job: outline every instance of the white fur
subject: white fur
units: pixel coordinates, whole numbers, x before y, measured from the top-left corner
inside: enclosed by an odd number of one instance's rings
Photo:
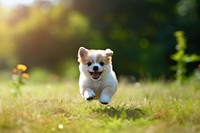
[[[110,49],[102,50],[95,50],[92,54],[93,63],[89,66],[88,65],[81,62],[80,59],[81,58],[80,51],[83,50],[88,50],[82,47],[79,50],[78,54],[79,62],[80,62],[79,67],[80,73],[79,82],[80,92],[83,97],[88,100],[90,100],[94,98],[99,100],[102,104],[108,104],[116,91],[118,82],[115,74],[112,68],[112,66],[111,62],[108,64],[101,66],[97,60],[97,53],[102,52],[102,55],[106,55],[105,56],[109,53],[110,55],[108,56],[112,56],[112,52]],[[99,79],[92,79],[90,73],[88,73],[93,71],[93,66],[98,66],[99,68],[98,72],[102,72],[102,73]]]

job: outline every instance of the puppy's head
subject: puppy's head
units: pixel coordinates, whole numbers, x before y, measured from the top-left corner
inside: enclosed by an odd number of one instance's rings
[[[78,62],[80,63],[79,68],[80,72],[94,80],[98,80],[102,78],[104,74],[105,75],[112,70],[111,59],[112,59],[113,51],[109,49],[103,50],[89,50],[83,47],[80,47],[78,53]]]

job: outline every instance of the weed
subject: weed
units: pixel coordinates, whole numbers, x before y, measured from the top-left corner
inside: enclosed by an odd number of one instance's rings
[[[177,52],[175,54],[171,55],[171,58],[178,63],[177,64],[177,65],[173,67],[173,70],[177,71],[176,72],[175,77],[176,81],[178,84],[182,84],[185,78],[185,75],[187,71],[186,64],[192,62],[198,61],[200,60],[200,56],[196,54],[192,54],[190,55],[186,54],[185,49],[186,51],[187,46],[186,44],[186,40],[184,34],[184,32],[182,31],[177,31],[176,30],[175,35],[177,42],[176,48]]]

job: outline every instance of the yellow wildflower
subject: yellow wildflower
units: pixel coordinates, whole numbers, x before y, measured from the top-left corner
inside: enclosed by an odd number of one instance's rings
[[[21,77],[25,79],[29,79],[29,74],[27,73],[22,73]]]
[[[17,69],[23,72],[27,70],[27,66],[22,64],[18,64],[17,67]]]

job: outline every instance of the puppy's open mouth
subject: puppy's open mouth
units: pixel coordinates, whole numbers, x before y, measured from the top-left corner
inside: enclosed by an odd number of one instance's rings
[[[92,78],[93,79],[97,80],[98,79],[101,77],[102,72],[89,72]]]

